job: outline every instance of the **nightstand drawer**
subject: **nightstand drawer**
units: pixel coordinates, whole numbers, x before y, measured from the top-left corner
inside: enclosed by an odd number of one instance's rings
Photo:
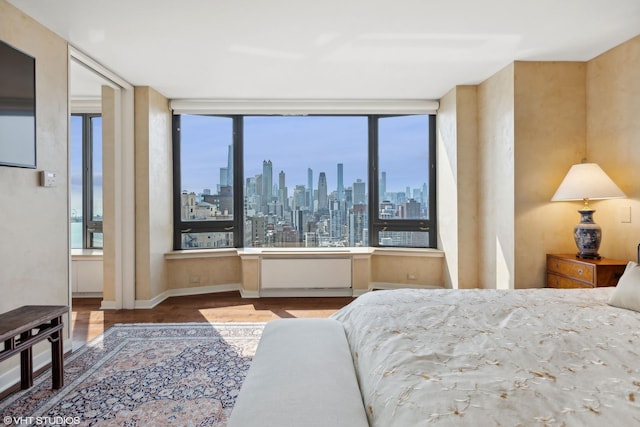
[[[560,276],[549,272],[547,275],[547,282],[546,286],[554,288],[594,288],[593,284],[581,281],[575,280],[565,276]]]
[[[547,260],[547,268],[548,272],[570,277],[585,282],[593,288],[595,267],[594,265],[572,261],[567,261],[559,258],[549,257]]]
[[[555,288],[575,288],[579,287],[592,288],[606,286],[616,286],[627,265],[627,261],[602,258],[597,260],[585,259],[578,259],[575,255],[569,254],[547,254],[547,286]]]

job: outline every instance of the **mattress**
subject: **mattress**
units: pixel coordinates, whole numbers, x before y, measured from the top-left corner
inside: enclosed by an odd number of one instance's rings
[[[344,324],[369,422],[372,427],[452,425],[459,426],[617,426],[640,425],[640,313],[610,306],[606,303],[613,288],[587,289],[469,290],[419,290],[413,289],[369,292],[331,316]]]

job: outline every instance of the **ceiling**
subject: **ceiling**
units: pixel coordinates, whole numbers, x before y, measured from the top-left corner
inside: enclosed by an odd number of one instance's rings
[[[328,0],[318,1],[288,0],[94,0],[8,0],[14,5],[68,41],[73,46],[133,85],[151,86],[170,99],[387,100],[411,100],[438,99],[456,85],[478,84],[514,60],[537,60],[586,61],[640,33],[640,0],[394,0]],[[98,80],[74,64],[71,72],[73,96],[90,96],[98,93]]]

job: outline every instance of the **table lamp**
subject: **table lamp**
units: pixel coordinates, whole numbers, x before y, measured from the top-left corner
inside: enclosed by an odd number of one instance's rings
[[[593,215],[595,211],[588,206],[589,200],[597,200],[627,197],[620,189],[596,163],[580,163],[572,166],[552,198],[551,201],[563,201],[584,200],[584,206],[578,210],[581,216],[581,222],[574,227],[574,238],[578,249],[577,258],[600,259],[598,252],[602,236],[601,227],[594,222]]]

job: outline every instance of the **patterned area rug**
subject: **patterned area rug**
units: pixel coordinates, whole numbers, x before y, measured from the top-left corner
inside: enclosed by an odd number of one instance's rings
[[[225,426],[264,327],[263,323],[222,323],[218,324],[198,323],[180,324],[136,324],[116,325],[65,359],[65,385],[61,390],[51,391],[50,370],[36,378],[31,389],[15,393],[0,401],[0,412],[6,425],[20,424],[31,417],[41,425],[130,426]]]

